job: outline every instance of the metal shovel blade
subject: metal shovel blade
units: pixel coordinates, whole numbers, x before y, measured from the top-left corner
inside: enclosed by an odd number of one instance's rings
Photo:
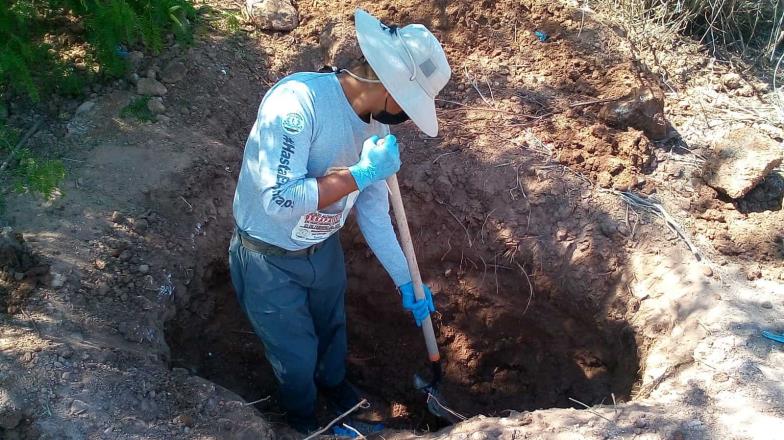
[[[465,420],[466,418],[445,406],[443,398],[438,390],[432,383],[425,380],[416,373],[414,376],[414,387],[427,395],[427,407],[430,413],[442,419],[450,424],[454,424]]]

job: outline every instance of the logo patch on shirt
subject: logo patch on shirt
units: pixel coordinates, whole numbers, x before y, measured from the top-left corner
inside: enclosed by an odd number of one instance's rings
[[[303,116],[297,113],[290,113],[285,116],[282,122],[282,126],[285,131],[293,135],[299,134],[304,128],[305,122]]]

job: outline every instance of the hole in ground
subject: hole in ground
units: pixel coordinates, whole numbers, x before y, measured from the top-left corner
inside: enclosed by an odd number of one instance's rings
[[[529,287],[515,264],[498,262],[485,270],[465,262],[459,270],[457,261],[423,261],[419,263],[426,273],[441,274],[428,282],[434,289],[439,310],[435,317],[446,372],[441,390],[450,407],[465,415],[504,415],[504,410],[530,410],[554,407],[579,407],[569,397],[591,405],[612,402],[611,393],[619,401],[628,400],[639,369],[638,351],[633,331],[625,321],[610,320],[560,291],[534,288],[536,296],[527,310]],[[425,397],[413,388],[413,374],[428,372],[423,338],[410,317],[402,311],[394,286],[360,240],[344,240],[349,280],[347,303],[349,337],[348,378],[372,397],[379,413],[389,426],[405,429],[433,429],[441,426],[440,422],[426,412]],[[263,354],[263,348],[235,300],[225,258],[217,258],[204,269],[200,282],[191,285],[191,299],[167,325],[167,340],[172,351],[172,366],[186,368],[231,390],[250,401],[275,394],[276,382]],[[261,411],[274,420],[278,408],[266,401]]]

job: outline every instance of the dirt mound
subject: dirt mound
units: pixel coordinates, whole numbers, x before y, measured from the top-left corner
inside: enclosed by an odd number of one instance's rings
[[[40,283],[53,281],[49,273],[49,266],[39,264],[39,259],[33,255],[32,251],[20,233],[9,227],[0,229],[0,310],[10,314],[14,314],[20,312],[30,292]]]

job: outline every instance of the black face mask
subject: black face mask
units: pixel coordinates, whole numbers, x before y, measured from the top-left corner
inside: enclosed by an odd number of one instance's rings
[[[386,111],[387,106],[388,96],[385,100],[384,110],[376,114],[372,115],[373,119],[383,124],[390,125],[396,125],[404,122],[410,119],[408,115],[402,110],[396,114],[392,114]]]

